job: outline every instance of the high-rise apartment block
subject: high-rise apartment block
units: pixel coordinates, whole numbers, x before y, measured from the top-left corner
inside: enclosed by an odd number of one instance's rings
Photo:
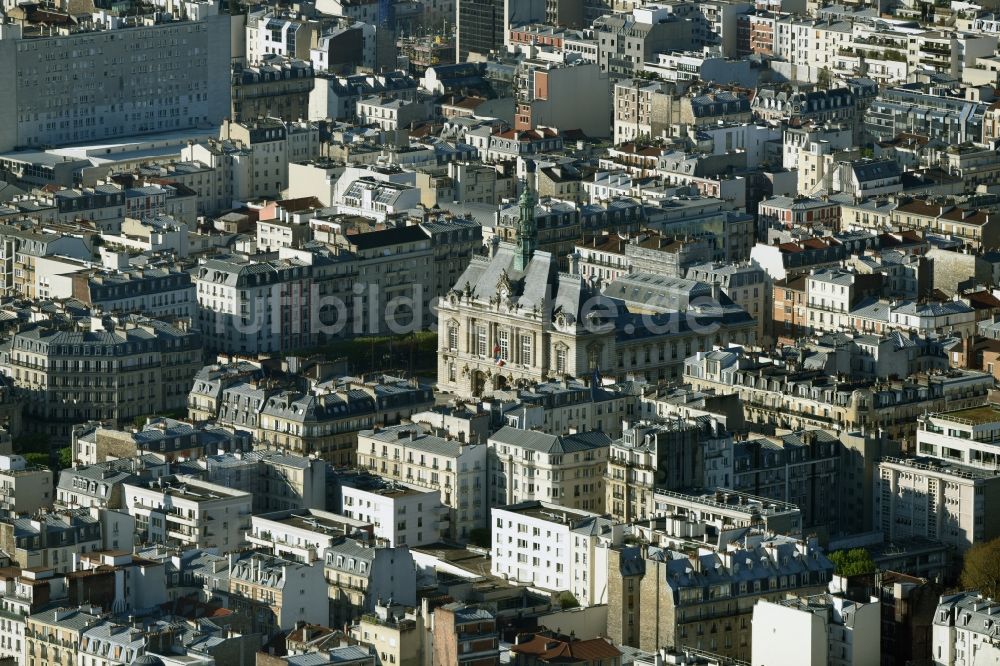
[[[0,31],[0,62],[5,63],[0,74],[0,117],[6,118],[0,129],[0,150],[68,144],[211,126],[220,123],[230,110],[230,15],[213,15],[197,21],[173,21],[147,25],[128,23],[124,27],[101,30],[79,30],[57,35],[43,35],[38,28],[4,25]]]

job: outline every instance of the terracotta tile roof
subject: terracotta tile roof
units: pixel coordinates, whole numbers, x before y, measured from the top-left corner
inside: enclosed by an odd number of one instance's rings
[[[941,214],[943,210],[947,210],[948,206],[934,203],[930,203],[924,200],[917,199],[907,203],[899,205],[895,211],[899,212],[936,217]]]
[[[1000,300],[990,292],[986,291],[977,292],[964,295],[970,301],[970,306],[976,309],[1000,308]]]
[[[308,196],[297,198],[280,200],[276,203],[286,212],[294,212],[319,208],[323,206],[322,202],[315,196]]]
[[[597,638],[586,640],[579,640],[542,634],[535,634],[531,640],[511,646],[511,653],[534,656],[540,663],[577,663],[581,661],[590,661],[620,657],[622,653],[605,639]]]
[[[528,130],[509,130],[498,134],[503,138],[529,141],[555,137],[559,135],[557,132],[549,128],[537,128]]]
[[[616,235],[609,234],[607,235],[593,237],[589,242],[586,242],[586,247],[605,252],[612,252],[620,254],[624,254],[624,247],[627,242]]]
[[[774,282],[774,287],[794,291],[805,292],[806,286],[806,275],[800,275],[795,277],[778,280]]]
[[[940,218],[965,224],[980,226],[987,224],[991,219],[989,213],[983,210],[971,211],[960,208],[954,208],[942,214]]]
[[[459,99],[454,98],[449,102],[443,103],[442,106],[446,106],[458,108],[462,108],[468,110],[475,110],[486,101],[484,98],[475,96],[470,96]]]

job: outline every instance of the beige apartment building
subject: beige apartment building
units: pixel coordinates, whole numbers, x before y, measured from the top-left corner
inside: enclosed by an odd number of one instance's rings
[[[364,614],[351,629],[351,636],[360,642],[373,647],[382,664],[393,664],[397,666],[423,666],[423,653],[426,647],[423,617],[419,610],[410,609],[378,603],[373,612]]]
[[[92,320],[89,330],[75,331],[36,326],[18,331],[0,350],[0,370],[28,395],[26,422],[60,441],[69,441],[73,425],[92,420],[106,420],[118,425],[130,423],[140,416],[185,409],[191,378],[203,364],[201,338],[197,332],[140,316],[128,316]]]
[[[16,514],[33,513],[44,507],[51,507],[53,503],[53,472],[48,468],[28,464],[21,455],[0,455],[0,509]]]
[[[486,527],[489,518],[488,485],[484,480],[487,467],[487,445],[464,443],[457,439],[441,437],[429,434],[424,427],[414,424],[407,424],[358,432],[357,465],[385,478],[401,481],[414,486],[436,490],[441,493],[441,502],[451,508],[450,537],[462,540],[468,539],[470,530]]]
[[[83,633],[86,629],[100,621],[102,610],[96,607],[83,606],[78,608],[59,608],[43,611],[27,617],[25,633],[25,657],[27,666],[77,666],[79,647]],[[133,659],[138,655],[132,655]]]
[[[719,395],[737,394],[742,402],[746,421],[790,430],[825,429],[849,432],[882,432],[889,438],[911,446],[915,441],[918,417],[926,412],[965,408],[982,404],[993,385],[992,375],[974,371],[954,370],[913,374],[906,379],[868,380],[830,376],[825,371],[805,370],[755,361],[735,351],[698,352],[685,363],[685,379],[695,389]]]
[[[506,426],[489,438],[492,503],[498,507],[536,500],[602,514],[605,510],[604,479],[611,441],[607,434],[599,431],[590,431],[564,435],[549,434]]]
[[[326,590],[323,581],[323,573],[320,567],[260,553],[242,553],[229,567],[229,590],[231,609],[244,612],[252,619],[251,628],[269,638],[282,630],[287,631],[302,623],[324,625],[328,622],[328,607]]]
[[[754,606],[758,600],[778,601],[788,594],[809,595],[824,592],[833,572],[833,564],[822,554],[814,540],[804,542],[790,537],[749,534],[744,538],[717,549],[710,547],[674,549],[656,546],[611,548],[608,553],[609,580],[607,636],[615,642],[650,651],[666,647],[699,649],[725,657],[749,660],[751,652],[751,623]]]

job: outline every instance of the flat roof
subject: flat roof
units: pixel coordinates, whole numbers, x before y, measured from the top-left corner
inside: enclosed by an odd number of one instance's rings
[[[984,405],[940,413],[931,414],[931,417],[944,419],[968,425],[979,425],[996,422],[1000,422],[1000,408],[991,404]]]
[[[593,517],[601,516],[584,510],[575,509],[539,501],[528,501],[516,504],[494,507],[499,510],[540,519],[552,522],[570,525],[574,522]]]

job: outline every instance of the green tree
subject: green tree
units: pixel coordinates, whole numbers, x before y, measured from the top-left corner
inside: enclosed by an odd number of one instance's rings
[[[64,447],[59,449],[58,462],[60,470],[72,467],[73,464],[72,447]]]
[[[561,608],[566,609],[576,608],[580,606],[579,602],[573,594],[569,591],[564,591],[559,594],[558,599]]]
[[[832,82],[832,74],[828,67],[824,67],[818,72],[817,83],[817,87],[821,89],[830,89]]]
[[[842,576],[852,576],[875,572],[877,567],[868,550],[864,548],[856,548],[848,550],[841,550],[830,553],[829,558],[835,565],[835,574]]]
[[[968,550],[964,557],[961,581],[963,588],[978,591],[985,596],[995,599],[1000,591],[1000,538],[996,538],[990,541],[977,544]]]
[[[46,467],[50,467],[50,461],[49,454],[45,453],[32,452],[28,452],[24,454],[25,461],[31,465],[41,466]]]

